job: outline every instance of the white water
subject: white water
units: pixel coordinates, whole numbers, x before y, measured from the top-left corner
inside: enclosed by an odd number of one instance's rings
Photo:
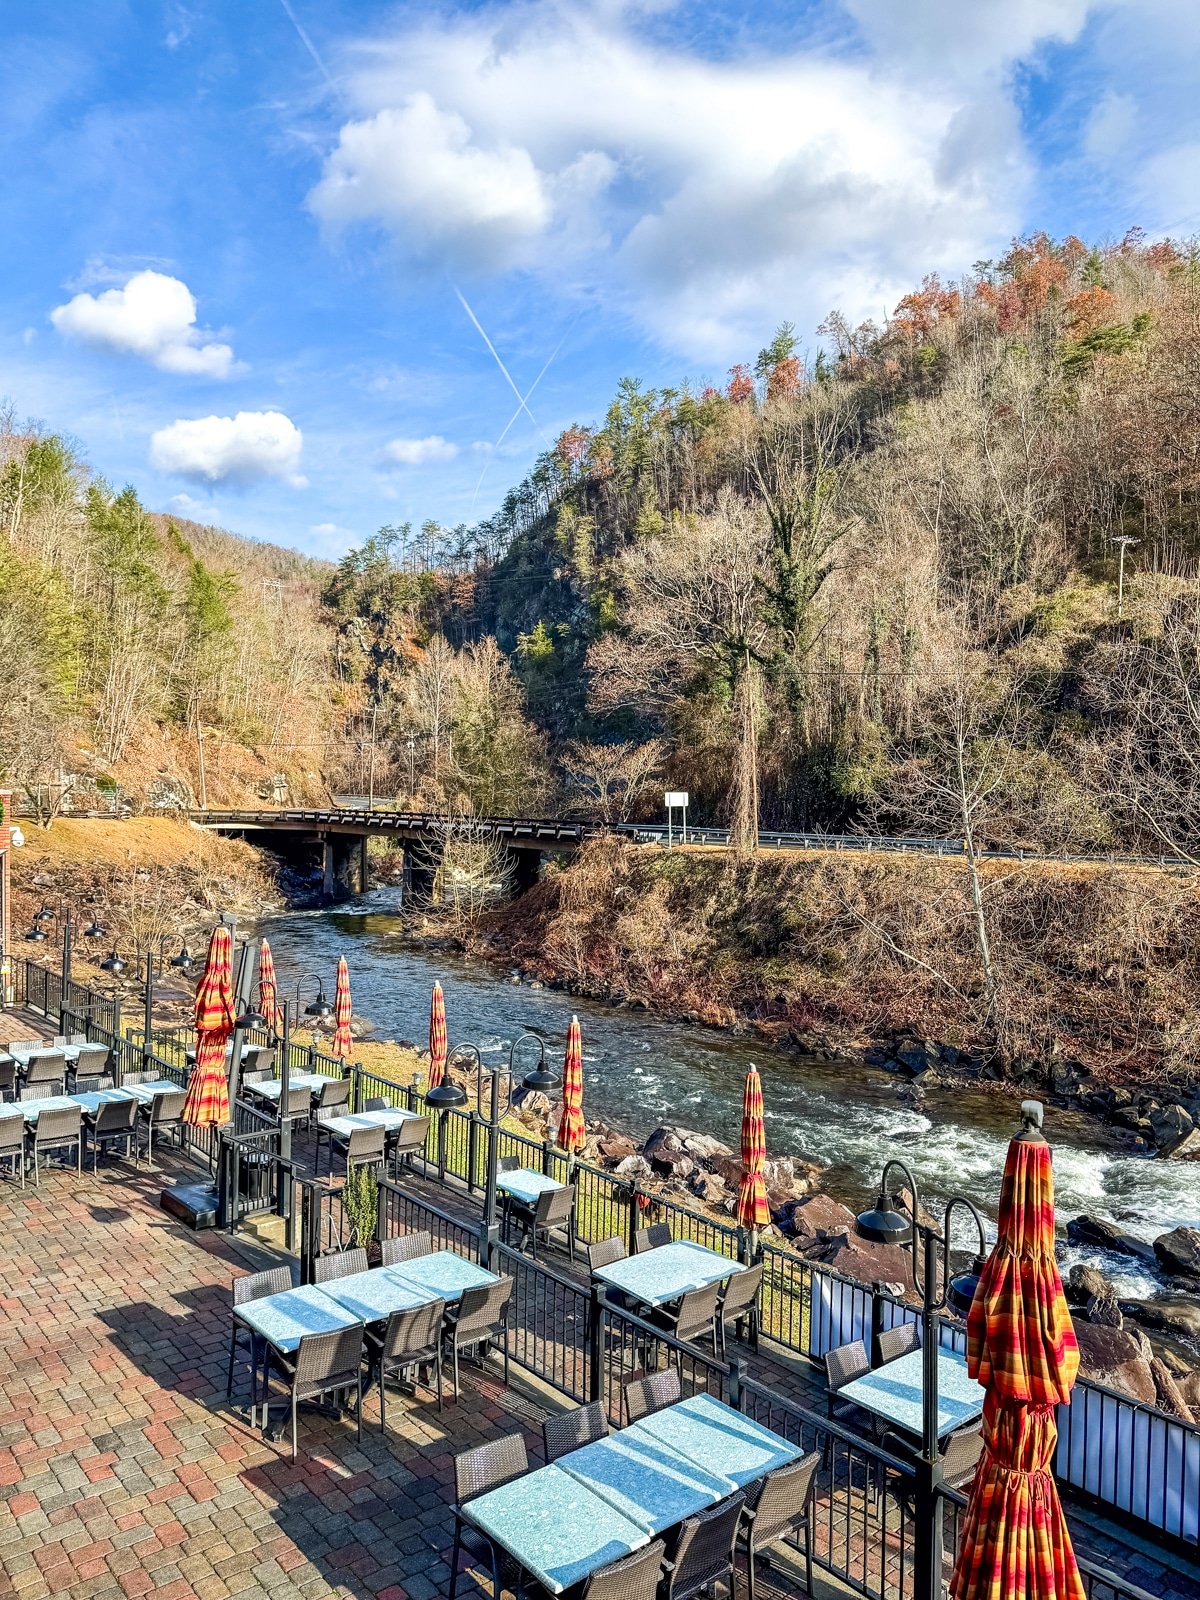
[[[275,918],[267,926],[284,997],[306,971],[320,973],[330,994],[337,955],[348,956],[356,1016],[371,1018],[381,1036],[426,1041],[430,987],[437,976],[445,985],[449,1042],[474,1041],[488,1064],[507,1060],[513,1039],[528,1028],[545,1038],[548,1056],[560,1060],[570,1013],[580,1016],[584,1040],[585,1112],[642,1137],[659,1123],[692,1126],[737,1147],[744,1072],[753,1061],[762,1073],[769,1151],[805,1156],[827,1166],[829,1190],[851,1205],[874,1192],[884,1162],[895,1155],[909,1164],[928,1203],[957,1190],[994,1217],[1007,1143],[1016,1126],[1016,1105],[981,1089],[963,1092],[932,1088],[923,1094],[871,1068],[788,1056],[741,1037],[665,1021],[649,1012],[610,1008],[546,989],[517,986],[490,966],[406,948],[395,912],[395,891],[379,890],[337,910]],[[1045,1131],[1054,1148],[1057,1213],[1061,1221],[1088,1211],[1147,1241],[1177,1225],[1200,1226],[1200,1164],[1176,1164],[1134,1154],[1124,1138],[1080,1116],[1047,1108]],[[1063,1260],[1093,1260],[1132,1297],[1152,1293],[1156,1285],[1129,1259],[1071,1249]]]

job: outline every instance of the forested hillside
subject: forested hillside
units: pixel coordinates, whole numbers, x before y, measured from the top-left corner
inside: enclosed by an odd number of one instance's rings
[[[1044,848],[1194,850],[1198,817],[1196,768],[1200,429],[1200,264],[1193,248],[1131,236],[1105,249],[1032,237],[955,287],[928,278],[881,328],[829,315],[812,359],[788,325],[720,387],[650,391],[626,379],[600,425],[569,427],[490,520],[474,527],[384,528],[335,567],[145,512],[132,489],[113,492],[60,439],[8,425],[0,443],[0,518],[7,534],[0,624],[18,682],[4,703],[3,752],[9,780],[34,783],[61,765],[148,792],[158,767],[181,792],[199,788],[199,731],[229,756],[216,784],[287,774],[291,793],[349,789],[480,811],[553,808],[609,817],[658,810],[661,780],[691,790],[695,820],[729,821],[747,846],[755,826],[904,829]]]
[[[835,312],[820,329],[827,351],[808,359],[789,325],[719,389],[651,391],[625,380],[601,425],[568,428],[492,520],[473,529],[390,530],[345,560],[327,595],[338,627],[340,669],[361,679],[375,708],[375,759],[405,788],[410,755],[421,794],[480,805],[558,804],[610,816],[657,806],[658,778],[691,790],[696,819],[730,821],[748,841],[754,825],[909,829],[1050,848],[1191,850],[1195,842],[1200,430],[1200,266],[1194,249],[1133,235],[1103,250],[1034,236],[955,287],[930,278],[900,302],[887,326],[851,326]],[[482,756],[489,757],[500,791],[479,787]],[[1124,595],[1116,593],[1124,540]]]

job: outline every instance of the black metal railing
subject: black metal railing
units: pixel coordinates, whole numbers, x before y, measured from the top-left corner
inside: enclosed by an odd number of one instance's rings
[[[428,1231],[431,1235],[435,1249],[452,1251],[472,1260],[480,1259],[481,1229],[435,1206],[390,1180],[384,1179],[379,1182],[379,1215],[377,1235],[379,1240],[413,1232]]]

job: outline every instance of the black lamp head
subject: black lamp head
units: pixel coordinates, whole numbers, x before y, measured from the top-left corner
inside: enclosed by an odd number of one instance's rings
[[[562,1081],[561,1075],[543,1061],[522,1079],[523,1087],[529,1090],[547,1093],[559,1087]]]
[[[863,1238],[876,1243],[901,1245],[909,1243],[913,1236],[913,1224],[911,1219],[895,1207],[890,1196],[881,1191],[877,1199],[875,1207],[860,1214],[856,1219],[856,1230]]]
[[[185,942],[183,942],[178,953],[169,959],[169,965],[173,968],[185,972],[190,971],[192,964],[192,957]]]
[[[251,1007],[248,1011],[236,1018],[235,1023],[235,1029],[257,1029],[266,1027],[266,1018],[255,1008]]]
[[[39,924],[44,921],[49,920],[53,920],[54,914],[52,909],[49,905],[43,904],[35,914],[32,920],[35,924]]]
[[[107,929],[94,917],[84,930],[84,936],[89,939],[103,938],[106,934]]]
[[[463,1087],[446,1076],[441,1082],[428,1090],[425,1097],[427,1105],[439,1111],[460,1107],[466,1103],[467,1096]]]
[[[958,1316],[965,1318],[969,1312],[976,1293],[985,1264],[985,1258],[981,1255],[975,1255],[970,1268],[953,1276],[947,1287],[947,1302],[950,1309]]]
[[[26,940],[32,942],[45,942],[49,936],[36,920],[25,935]]]
[[[124,972],[126,965],[114,947],[106,958],[99,964],[101,970],[116,976]]]

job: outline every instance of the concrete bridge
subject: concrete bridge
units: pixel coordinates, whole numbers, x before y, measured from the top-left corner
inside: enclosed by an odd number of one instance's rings
[[[537,881],[544,852],[575,851],[584,840],[609,830],[586,823],[545,819],[488,818],[338,807],[327,810],[196,810],[188,813],[194,823],[262,845],[297,864],[309,863],[322,871],[324,892],[331,898],[340,892],[361,893],[368,887],[367,842],[372,837],[394,839],[403,845],[405,895],[418,899],[430,899],[448,837],[487,842],[499,847],[513,893],[522,893]]]

